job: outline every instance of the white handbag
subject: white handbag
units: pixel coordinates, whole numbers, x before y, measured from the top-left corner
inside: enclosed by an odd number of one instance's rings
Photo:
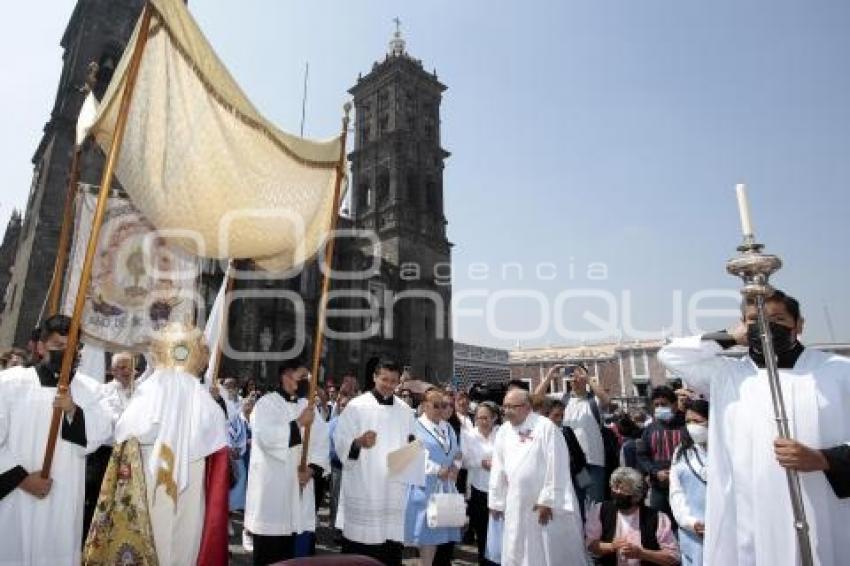
[[[466,523],[467,519],[466,512],[466,503],[463,495],[456,492],[446,492],[443,488],[443,482],[439,482],[437,489],[439,490],[431,495],[426,510],[426,517],[428,528],[463,527]]]

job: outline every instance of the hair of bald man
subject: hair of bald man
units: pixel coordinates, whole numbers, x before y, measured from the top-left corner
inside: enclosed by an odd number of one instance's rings
[[[133,358],[133,354],[128,351],[120,351],[112,355],[110,366],[115,367],[119,361],[124,360],[130,361],[132,363]]]
[[[524,404],[531,405],[531,395],[529,391],[519,388],[509,390],[505,397],[507,397],[512,395],[520,397],[521,402]]]

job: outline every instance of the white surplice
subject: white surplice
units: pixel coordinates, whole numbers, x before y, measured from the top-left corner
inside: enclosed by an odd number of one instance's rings
[[[224,413],[205,388],[195,376],[175,368],[157,368],[138,386],[116,425],[115,438],[118,443],[134,437],[140,442],[147,490],[147,498],[158,559],[161,565],[193,564],[200,546],[205,504],[204,500],[205,458],[227,445],[227,427]],[[167,479],[165,483],[157,483],[164,470]],[[169,495],[169,485],[173,491]]]
[[[569,456],[563,433],[547,418],[531,413],[521,425],[516,426],[506,423],[499,428],[495,438],[491,465],[488,504],[489,508],[504,513],[504,527],[501,558],[501,566],[583,566],[587,564],[580,516],[569,472]],[[539,524],[535,504],[552,508],[553,518],[544,526]]]
[[[691,388],[710,397],[706,526],[704,552],[705,564],[733,564],[741,566],[793,566],[798,564],[797,543],[785,471],[776,461],[773,445],[777,432],[766,370],[758,368],[749,358],[736,359],[720,356],[721,347],[713,341],[704,341],[697,336],[675,340],[660,350],[659,359]],[[793,369],[781,369],[779,373],[792,437],[807,446],[821,449],[836,446],[850,441],[850,359],[806,348],[799,357]],[[838,500],[823,472],[799,473],[816,565],[839,566],[850,560],[850,499]]]
[[[297,472],[302,458],[304,427],[297,428],[301,441],[291,447],[291,422],[297,419],[308,405],[306,399],[300,399],[295,402],[288,401],[276,392],[265,394],[256,404],[250,418],[252,434],[252,444],[247,486],[245,517],[245,528],[253,534],[272,536],[286,536],[303,532],[314,532],[316,528],[315,483],[312,479],[302,491],[299,486]],[[329,454],[329,435],[327,425],[316,408],[316,414],[311,429],[307,463],[319,466],[326,472],[330,469]]]
[[[62,566],[79,564],[82,538],[86,454],[94,451],[112,435],[112,422],[99,403],[99,383],[78,372],[70,382],[70,393],[75,403],[83,412],[87,444],[85,448],[62,439],[61,434],[57,440],[51,472],[53,483],[49,495],[40,501],[18,487],[0,501],[0,565]],[[35,368],[16,367],[0,373],[0,471],[19,465],[31,473],[41,468],[53,410],[52,405],[57,391],[55,387],[42,387]]]
[[[333,439],[336,451],[343,465],[342,482],[337,519],[337,526],[349,540],[365,544],[381,544],[387,541],[404,542],[404,515],[408,485],[394,480],[388,475],[387,454],[407,444],[409,439],[414,436],[415,412],[397,397],[393,397],[392,405],[379,404],[373,393],[369,391],[350,401],[343,412],[339,415]],[[349,458],[353,440],[369,430],[376,431],[377,437],[373,448],[361,449],[356,459]]]

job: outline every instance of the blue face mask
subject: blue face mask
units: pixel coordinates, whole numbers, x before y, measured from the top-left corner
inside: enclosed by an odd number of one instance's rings
[[[663,421],[669,421],[673,415],[673,410],[669,407],[657,407],[654,411],[654,416],[656,420]]]

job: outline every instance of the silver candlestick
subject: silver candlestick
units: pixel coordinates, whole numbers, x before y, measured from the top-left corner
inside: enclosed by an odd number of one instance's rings
[[[760,334],[778,433],[781,438],[791,438],[781,385],[778,373],[777,360],[773,345],[771,332],[766,315],[765,302],[775,291],[769,283],[769,277],[781,268],[782,262],[778,256],[762,253],[764,246],[756,242],[752,233],[745,235],[743,244],[736,249],[741,253],[726,263],[727,272],[740,278],[745,282],[741,292],[747,304],[756,304]],[[794,519],[794,527],[797,534],[801,562],[802,566],[814,566],[813,557],[808,525],[806,517],[799,476],[797,470],[785,469]]]

